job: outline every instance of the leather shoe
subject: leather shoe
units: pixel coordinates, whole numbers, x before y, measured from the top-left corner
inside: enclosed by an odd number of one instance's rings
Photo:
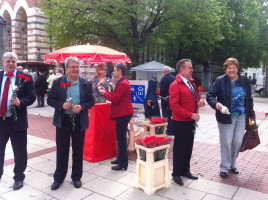
[[[111,161],[111,164],[118,164],[118,159],[117,159],[113,161]]]
[[[197,180],[199,178],[196,176],[194,176],[190,173],[192,172],[188,172],[184,174],[181,175],[193,180]]]
[[[227,172],[220,172],[220,176],[223,178],[227,178],[228,176]]]
[[[177,183],[177,184],[182,186],[184,184],[180,176],[174,176],[173,178],[175,183]]]
[[[61,183],[56,181],[52,184],[51,189],[52,190],[56,190],[60,187]]]
[[[235,174],[239,174],[239,170],[238,172],[237,168],[234,168],[230,170]]]
[[[73,180],[74,187],[76,188],[80,188],[82,186],[82,182],[79,180]]]
[[[127,166],[120,166],[119,164],[117,165],[113,167],[112,166],[112,170],[123,170],[121,169],[127,170]]]
[[[15,181],[14,185],[13,186],[13,190],[18,190],[22,188],[23,186],[23,181]]]

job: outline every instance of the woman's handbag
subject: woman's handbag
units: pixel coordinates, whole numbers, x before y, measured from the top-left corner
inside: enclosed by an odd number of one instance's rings
[[[254,148],[260,144],[260,139],[258,133],[258,125],[256,123],[256,119],[254,122],[250,121],[247,125],[246,129],[246,133],[244,135],[241,147],[240,152],[242,152],[246,150],[249,150]]]

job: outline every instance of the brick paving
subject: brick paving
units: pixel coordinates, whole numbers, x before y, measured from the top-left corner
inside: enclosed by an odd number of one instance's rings
[[[237,175],[230,173],[228,179],[222,179],[219,175],[220,151],[218,144],[211,144],[195,141],[194,148],[191,163],[191,169],[192,173],[197,175],[205,179],[240,187],[262,192],[264,193],[268,193],[268,152],[257,151],[253,150],[244,152],[239,154],[237,161],[237,167],[241,173]],[[36,115],[29,114],[28,117],[29,125],[28,134],[34,136],[41,138],[50,140],[55,141],[55,128],[52,124],[52,117],[43,117]],[[31,153],[27,154],[29,159],[55,151],[57,147],[51,147],[46,149]],[[208,107],[200,108],[200,113],[210,115],[214,115],[215,111]],[[171,144],[169,155],[169,167],[172,171],[172,150],[173,144]],[[136,158],[136,152],[129,152],[129,159],[135,162]],[[257,118],[258,120],[262,120],[264,117],[264,112],[256,112]],[[5,161],[5,166],[10,165],[14,163],[14,159],[10,159]]]

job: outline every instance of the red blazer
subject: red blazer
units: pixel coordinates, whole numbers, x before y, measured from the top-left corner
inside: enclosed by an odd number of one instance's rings
[[[181,121],[193,121],[193,120],[189,118],[192,116],[192,113],[197,113],[197,107],[198,109],[197,103],[200,99],[200,95],[198,90],[197,89],[195,84],[193,83],[194,79],[190,79],[190,81],[194,88],[196,93],[197,101],[196,103],[193,95],[188,87],[179,75],[177,75],[175,81],[170,85],[169,92],[170,97],[169,98],[170,103],[170,107],[172,111],[172,120]]]
[[[103,95],[104,98],[111,102],[111,118],[114,119],[120,117],[127,116],[133,114],[134,112],[131,101],[131,91],[129,83],[127,79],[125,78],[123,78],[116,86],[114,92],[110,92],[106,91]]]

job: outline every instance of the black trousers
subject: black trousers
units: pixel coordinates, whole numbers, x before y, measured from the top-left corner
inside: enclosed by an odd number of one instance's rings
[[[194,126],[195,122],[193,121],[183,122],[185,121],[178,121],[172,120],[173,130],[174,136],[173,157],[173,171],[172,176],[180,176],[190,171],[190,161],[192,153],[194,138]]]
[[[36,95],[38,104],[38,106],[40,106],[44,107],[44,95]]]
[[[172,112],[169,106],[169,103],[165,101],[162,100],[161,102],[162,112],[162,116],[167,118],[168,125],[167,128],[167,135],[173,135],[172,130],[172,122],[171,115],[172,117]]]
[[[130,121],[132,117],[132,115],[127,115],[129,116],[125,116],[117,118],[116,119],[116,131],[117,149],[117,155],[118,163],[120,166],[127,167],[128,165],[128,154],[127,145],[127,141],[126,137],[128,124]]]
[[[27,166],[27,130],[18,131],[14,131],[11,127],[12,127],[11,121],[11,117],[7,117],[4,121],[2,117],[0,117],[0,178],[3,174],[3,170],[5,153],[6,145],[10,137],[12,147],[14,154],[14,159],[15,163],[14,170],[14,174],[15,174],[13,178],[15,181],[23,181],[25,177],[25,176],[24,172]]]
[[[72,139],[72,152],[73,150],[72,158],[73,162],[72,167],[72,172],[71,176],[72,180],[80,180],[82,176],[83,170],[83,151],[84,143],[85,131],[81,131],[80,121],[80,117],[77,115],[75,118],[75,128],[73,131],[73,127],[72,122],[70,118],[70,115],[65,115],[62,126],[62,128],[56,128],[56,139],[57,151],[56,170],[54,174],[54,181],[56,181],[62,183],[64,180],[66,176],[68,168],[69,153],[70,145],[70,136]]]

